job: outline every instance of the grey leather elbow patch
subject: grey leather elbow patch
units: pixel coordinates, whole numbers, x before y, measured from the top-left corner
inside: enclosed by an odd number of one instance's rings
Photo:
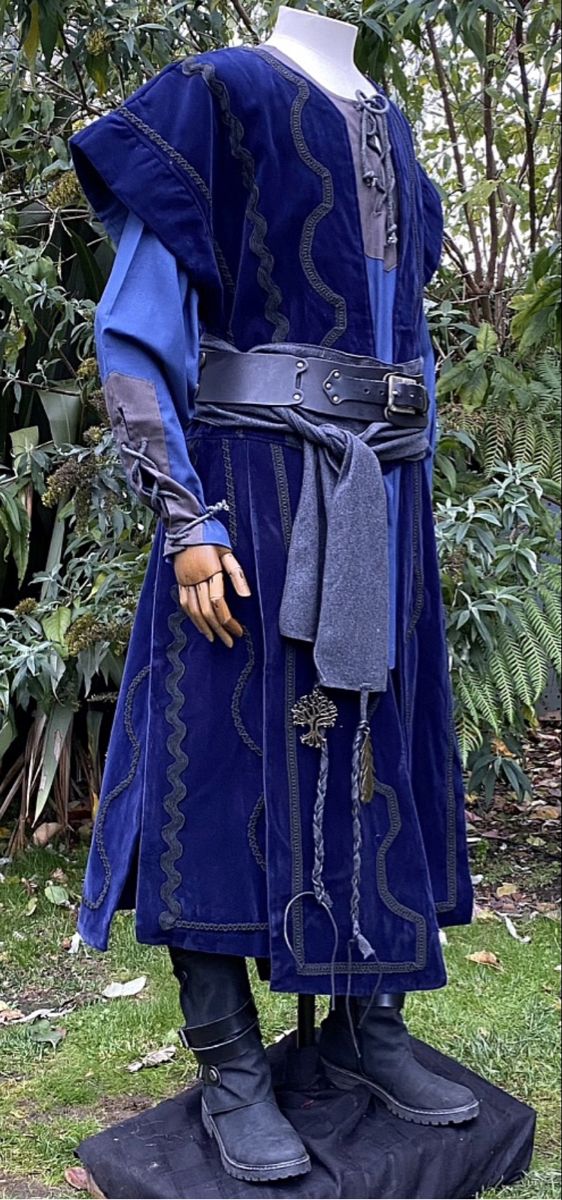
[[[151,380],[112,370],[104,382],[104,392],[115,438],[121,451],[127,474],[132,486],[165,521],[169,528],[201,515],[202,507],[197,497],[171,475],[164,425],[155,385]]]

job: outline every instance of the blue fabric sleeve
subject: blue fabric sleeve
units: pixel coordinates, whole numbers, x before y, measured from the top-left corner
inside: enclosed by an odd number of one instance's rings
[[[113,267],[96,312],[95,329],[96,350],[108,411],[129,483],[138,495],[162,518],[166,528],[164,554],[167,558],[188,546],[198,544],[231,545],[227,529],[215,513],[227,507],[223,499],[207,508],[201,482],[189,459],[185,433],[193,414],[193,395],[199,373],[199,329],[197,292],[190,285],[185,269],[140,218],[129,211],[123,226]]]
[[[444,227],[444,213],[440,192],[418,160],[417,169],[421,192],[423,208],[424,247],[423,260],[423,282],[425,286],[431,281],[440,264],[443,249]]]

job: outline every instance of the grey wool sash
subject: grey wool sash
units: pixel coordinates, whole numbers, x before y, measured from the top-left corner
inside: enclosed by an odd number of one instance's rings
[[[326,422],[292,408],[245,405],[234,409],[207,402],[196,411],[199,418],[214,424],[232,423],[234,412],[237,426],[270,430],[288,427],[302,437],[304,454],[302,484],[290,541],[279,623],[281,635],[313,643],[319,683],[326,687],[377,693],[386,690],[388,674],[389,628],[388,501],[380,462],[414,460],[427,456],[428,442],[426,430],[397,428],[385,422],[376,422],[356,432],[358,422]]]

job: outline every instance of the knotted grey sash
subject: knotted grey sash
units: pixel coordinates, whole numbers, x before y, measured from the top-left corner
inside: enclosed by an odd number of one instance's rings
[[[232,423],[234,410],[237,426],[269,430],[289,427],[304,440],[304,458],[301,490],[291,536],[279,622],[282,635],[312,643],[319,682],[328,687],[370,692],[386,691],[388,670],[389,606],[388,525],[386,491],[380,462],[412,460],[425,457],[429,446],[426,431],[396,428],[385,422],[377,422],[357,431],[346,426],[352,423],[321,422],[297,409],[248,405],[234,409],[207,402],[196,410],[198,417],[213,424]]]

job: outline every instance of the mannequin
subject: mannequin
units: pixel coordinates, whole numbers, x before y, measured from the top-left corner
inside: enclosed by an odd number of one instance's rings
[[[71,146],[78,174],[95,210],[118,244],[116,262],[96,315],[96,343],[107,406],[130,486],[160,517],[132,634],[105,771],[78,926],[85,941],[104,951],[113,915],[134,897],[137,940],[168,947],[180,988],[184,1043],[199,1062],[203,1126],[218,1144],[223,1166],[235,1178],[256,1182],[305,1174],[312,1166],[305,1145],[278,1108],[245,960],[267,960],[272,991],[333,997],[317,1045],[326,1073],[338,1089],[364,1085],[401,1118],[420,1124],[456,1124],[475,1118],[479,1105],[470,1091],[426,1070],[415,1058],[401,1011],[406,993],[442,987],[447,980],[438,927],[470,921],[472,893],[464,830],[464,791],[453,720],[430,489],[435,368],[423,308],[423,289],[437,268],[443,240],[439,193],[416,159],[410,127],[380,86],[369,84],[353,64],[356,31],[351,25],[283,7],[268,44],[224,48],[172,63],[114,112],[74,135]]]
[[[357,89],[361,89],[367,94],[374,94],[374,88],[357,69],[354,62],[354,51],[357,38],[357,28],[347,23],[313,13],[281,6],[273,32],[263,45],[279,49],[307,72],[321,85],[332,92],[353,99]]]

